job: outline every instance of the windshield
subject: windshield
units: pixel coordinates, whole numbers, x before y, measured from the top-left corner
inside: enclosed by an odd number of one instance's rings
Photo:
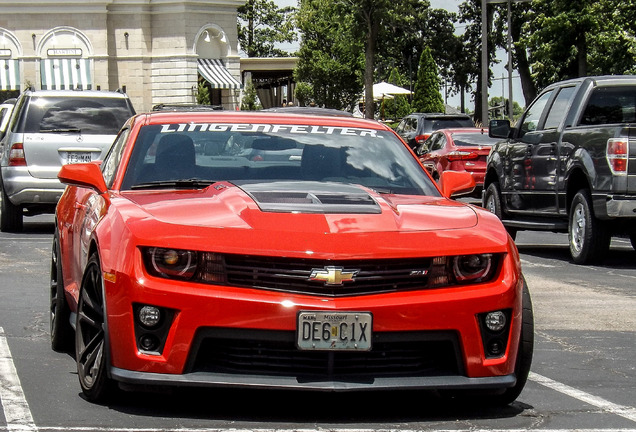
[[[383,193],[391,193],[439,196],[438,192],[421,166],[399,139],[391,132],[347,127],[296,125],[236,124],[165,124],[145,126],[140,130],[122,184],[122,190],[171,187],[204,187],[214,182],[227,180],[232,182],[311,181],[358,184]]]
[[[127,119],[133,114],[125,98],[87,97],[40,97],[32,96],[28,106],[28,112],[23,117],[18,132],[30,133],[73,132],[85,134],[95,134],[116,135]]]

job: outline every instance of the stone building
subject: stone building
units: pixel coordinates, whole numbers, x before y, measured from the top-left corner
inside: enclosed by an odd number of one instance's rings
[[[209,88],[212,104],[223,105],[224,109],[235,109],[239,106],[240,87],[240,61],[237,38],[237,8],[246,0],[1,0],[0,5],[0,101],[16,95],[29,86],[38,89],[97,89],[108,90],[125,89],[138,112],[151,109],[155,104],[194,103],[200,82]]]

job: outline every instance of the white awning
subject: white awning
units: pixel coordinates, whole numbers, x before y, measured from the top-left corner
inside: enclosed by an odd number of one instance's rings
[[[59,59],[44,59],[40,61],[41,85],[41,89],[53,89],[57,90],[66,89],[82,89],[84,90],[92,88],[92,82],[90,70],[90,60],[77,58],[61,58]]]
[[[198,59],[198,70],[205,80],[211,84],[212,88],[221,89],[240,89],[242,86],[231,74],[220,59]]]
[[[7,59],[3,60],[0,60],[0,90],[6,91],[7,90],[20,90],[19,65],[18,60]]]

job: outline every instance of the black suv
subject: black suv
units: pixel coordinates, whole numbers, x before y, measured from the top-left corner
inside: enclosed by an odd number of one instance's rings
[[[475,127],[474,123],[470,116],[465,114],[420,113],[413,113],[403,118],[395,130],[413,150],[419,146],[435,131],[441,129]]]

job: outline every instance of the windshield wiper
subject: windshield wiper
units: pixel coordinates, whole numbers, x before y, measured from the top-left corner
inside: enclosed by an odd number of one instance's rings
[[[77,128],[57,128],[55,129],[42,129],[41,128],[40,133],[81,133],[81,129]]]
[[[206,180],[193,178],[191,179],[167,180],[168,181],[154,181],[141,183],[130,186],[132,190],[144,189],[167,188],[194,188],[196,189],[205,188],[216,182],[212,180]]]

